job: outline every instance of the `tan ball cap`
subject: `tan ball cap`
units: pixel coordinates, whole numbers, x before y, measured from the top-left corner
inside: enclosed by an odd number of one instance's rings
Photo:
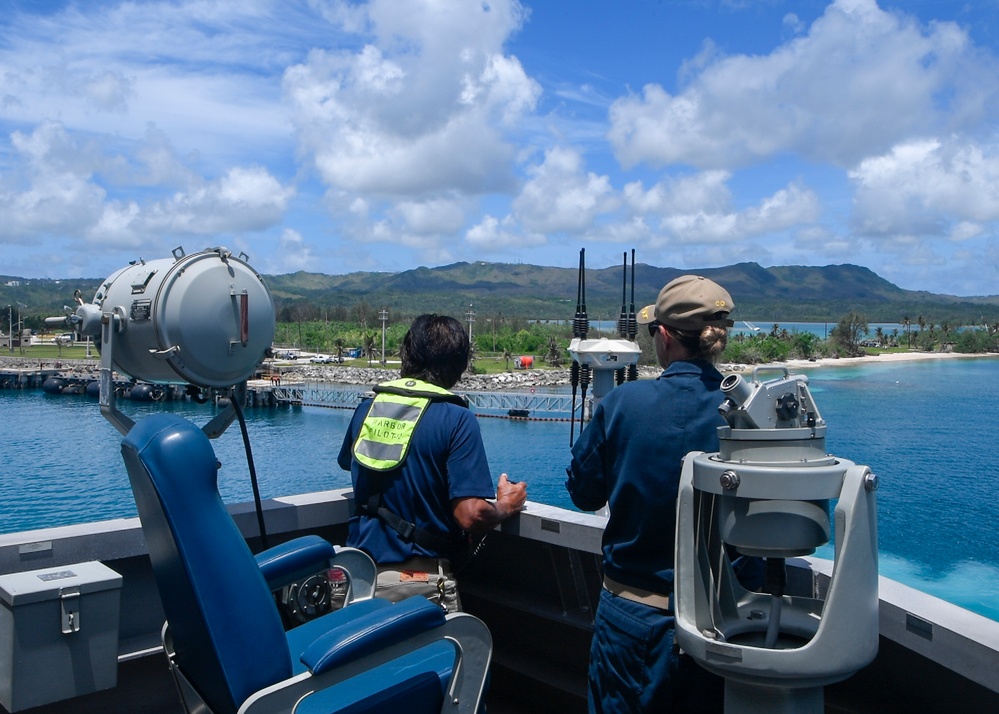
[[[735,306],[730,294],[718,284],[702,276],[684,275],[673,280],[663,287],[659,294],[656,304],[647,306],[638,312],[637,319],[638,324],[646,324],[656,321],[683,330],[699,331],[705,326],[730,327],[735,323],[727,317]]]

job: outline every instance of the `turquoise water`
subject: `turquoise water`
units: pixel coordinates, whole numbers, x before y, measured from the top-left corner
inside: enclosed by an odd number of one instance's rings
[[[736,319],[734,327],[729,330],[733,334],[752,334],[757,331],[761,334],[769,334],[776,323],[778,330],[785,330],[790,333],[800,333],[809,332],[823,339],[828,338],[833,328],[837,325],[837,321],[829,322],[795,322],[767,320],[740,320]],[[873,336],[877,328],[880,327],[887,336],[897,329],[900,335],[905,335],[905,327],[900,323],[868,323],[868,335]],[[603,321],[591,320],[590,325],[591,329],[607,332],[614,332],[618,329],[616,321]]]
[[[879,477],[879,547],[883,574],[999,621],[999,470],[992,447],[999,418],[999,359],[982,358],[807,369],[814,398],[828,424],[827,449],[833,454],[869,466]],[[0,494],[0,533],[135,515],[135,511],[119,451],[120,436],[100,415],[96,401],[82,396],[53,396],[37,391],[0,390],[0,412],[5,422],[0,450],[4,465]],[[248,427],[263,498],[349,486],[349,476],[334,463],[351,412],[337,409],[289,407],[247,410]],[[527,480],[530,500],[572,508],[562,485],[569,452],[568,422],[531,422],[484,418],[480,421],[494,476],[505,470],[513,480]],[[252,495],[239,429],[233,426],[214,444],[221,463],[220,490],[228,502],[249,501]],[[137,419],[150,410],[171,409],[202,425],[214,414],[212,406],[189,403],[147,404],[121,402],[122,411]]]

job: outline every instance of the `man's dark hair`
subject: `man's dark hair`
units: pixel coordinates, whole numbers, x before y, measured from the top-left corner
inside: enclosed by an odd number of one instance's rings
[[[415,319],[403,340],[400,352],[402,365],[401,376],[417,378],[448,390],[456,384],[467,367],[469,355],[469,339],[460,322],[451,317],[434,314],[424,314]]]

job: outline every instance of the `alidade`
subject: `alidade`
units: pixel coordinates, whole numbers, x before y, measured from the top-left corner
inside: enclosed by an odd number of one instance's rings
[[[823,712],[823,686],[846,678],[874,659],[878,644],[878,593],[876,500],[877,479],[867,467],[825,453],[826,426],[809,391],[807,378],[781,367],[754,369],[751,383],[732,373],[721,383],[725,399],[718,409],[728,424],[720,428],[718,453],[691,452],[684,458],[678,502],[675,563],[676,634],[679,645],[707,669],[725,678],[725,712]],[[835,567],[825,598],[785,594],[785,559],[810,554],[835,537]],[[731,559],[737,555],[766,559],[766,583],[759,593],[747,590],[736,578]],[[765,369],[780,369],[782,376],[762,382],[758,374]],[[836,500],[832,532],[829,511],[830,501]]]

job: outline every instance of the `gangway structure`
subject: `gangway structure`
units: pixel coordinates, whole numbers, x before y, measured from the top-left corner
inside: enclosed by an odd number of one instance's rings
[[[568,394],[529,392],[485,391],[457,391],[468,399],[470,407],[480,416],[496,416],[535,419],[569,419],[573,411],[572,398]],[[364,387],[352,388],[348,386],[318,383],[298,383],[276,384],[267,387],[277,403],[334,408],[354,408],[371,391]]]

